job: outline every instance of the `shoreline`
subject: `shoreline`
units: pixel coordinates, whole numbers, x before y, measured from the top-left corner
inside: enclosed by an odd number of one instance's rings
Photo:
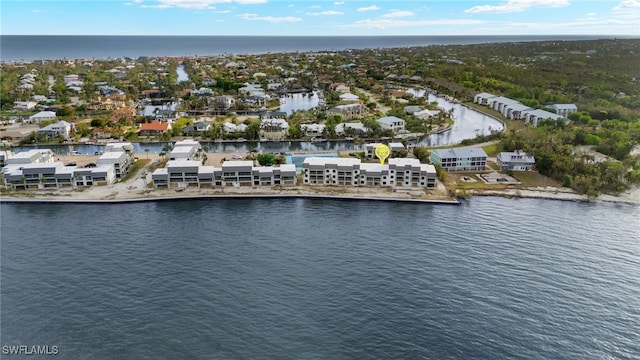
[[[220,194],[212,195],[203,194],[199,195],[179,195],[136,198],[106,199],[57,199],[35,198],[20,198],[8,199],[5,197],[0,197],[0,203],[62,203],[85,204],[118,204],[148,202],[173,201],[225,199],[240,199],[244,200],[263,199],[305,199],[328,200],[350,201],[354,200],[359,201],[381,201],[401,203],[417,203],[447,205],[460,205],[459,201],[455,199],[451,200],[425,199],[407,199],[386,197],[366,196],[349,196],[324,194],[225,194]]]
[[[0,196],[0,203],[13,204],[26,203],[39,204],[51,203],[68,204],[119,204],[148,202],[231,199],[236,200],[271,199],[300,199],[323,200],[352,201],[378,201],[396,203],[405,203],[443,205],[459,205],[463,202],[477,196],[488,197],[499,197],[513,199],[531,199],[594,203],[608,203],[640,206],[640,198],[634,198],[634,195],[628,196],[600,195],[597,199],[558,188],[534,189],[475,190],[468,190],[465,194],[453,196],[447,198],[409,197],[393,196],[393,193],[368,193],[334,194],[317,192],[313,193],[309,192],[304,193],[298,188],[289,190],[259,189],[250,188],[243,192],[217,193],[205,193],[200,189],[190,189],[191,194],[175,195],[168,190],[159,190],[165,193],[150,194],[151,190],[136,194],[126,194],[122,197],[108,196],[99,198],[90,194],[77,193],[72,197],[64,198],[65,194],[54,193],[38,194],[33,192],[21,194],[14,196]],[[408,192],[403,194],[411,196]]]

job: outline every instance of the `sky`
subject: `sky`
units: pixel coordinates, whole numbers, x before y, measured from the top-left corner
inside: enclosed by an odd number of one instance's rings
[[[408,1],[340,0],[336,1],[312,0],[298,1],[276,0],[78,0],[67,1],[46,0],[0,0],[0,34],[5,35],[370,35],[605,35],[640,36],[640,0],[452,0],[444,1],[418,0]]]

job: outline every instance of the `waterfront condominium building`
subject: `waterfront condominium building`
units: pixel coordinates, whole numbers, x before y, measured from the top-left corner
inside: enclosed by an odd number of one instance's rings
[[[225,161],[221,167],[204,166],[198,161],[180,159],[167,162],[166,167],[155,170],[152,175],[154,187],[185,188],[190,186],[205,187],[218,187],[231,186],[235,187],[244,186],[274,186],[278,185],[289,186],[296,184],[296,172],[295,165],[287,164],[278,166],[254,167],[252,161]]]
[[[453,149],[436,149],[431,152],[431,162],[435,165],[440,165],[445,171],[484,171],[487,163],[487,155],[482,148],[457,148]]]
[[[352,186],[368,186],[413,187],[436,188],[436,173],[434,165],[422,164],[417,159],[409,158],[397,158],[389,159],[388,164],[370,163],[362,163],[359,159],[351,158],[308,157],[303,161],[303,184],[309,185]]]
[[[114,152],[107,152],[99,157],[96,163],[99,166],[109,165],[113,165],[115,169],[115,174],[117,178],[121,178],[129,172],[133,164],[132,158],[128,153],[121,151]]]
[[[24,164],[18,167],[14,166],[6,168],[3,174],[4,186],[14,189],[39,189],[56,188],[112,184],[115,180],[115,169],[113,165],[105,165],[94,168],[79,168],[75,166],[66,166],[61,162],[46,162],[44,163],[34,163]]]

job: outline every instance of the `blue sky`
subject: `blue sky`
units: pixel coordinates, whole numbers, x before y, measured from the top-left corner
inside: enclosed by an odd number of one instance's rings
[[[96,1],[90,0],[60,1],[1,0],[0,5],[0,33],[7,35],[279,35],[542,35],[550,34],[567,35],[623,35],[640,36],[640,0],[508,0],[390,1],[340,0],[336,1],[236,0],[121,0]]]

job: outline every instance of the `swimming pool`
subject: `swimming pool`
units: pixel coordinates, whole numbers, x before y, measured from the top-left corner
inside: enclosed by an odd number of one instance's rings
[[[335,153],[303,153],[299,154],[293,153],[289,153],[285,155],[287,165],[288,164],[293,164],[296,166],[296,170],[299,171],[302,169],[302,164],[307,157],[339,157],[339,155],[336,151]]]

